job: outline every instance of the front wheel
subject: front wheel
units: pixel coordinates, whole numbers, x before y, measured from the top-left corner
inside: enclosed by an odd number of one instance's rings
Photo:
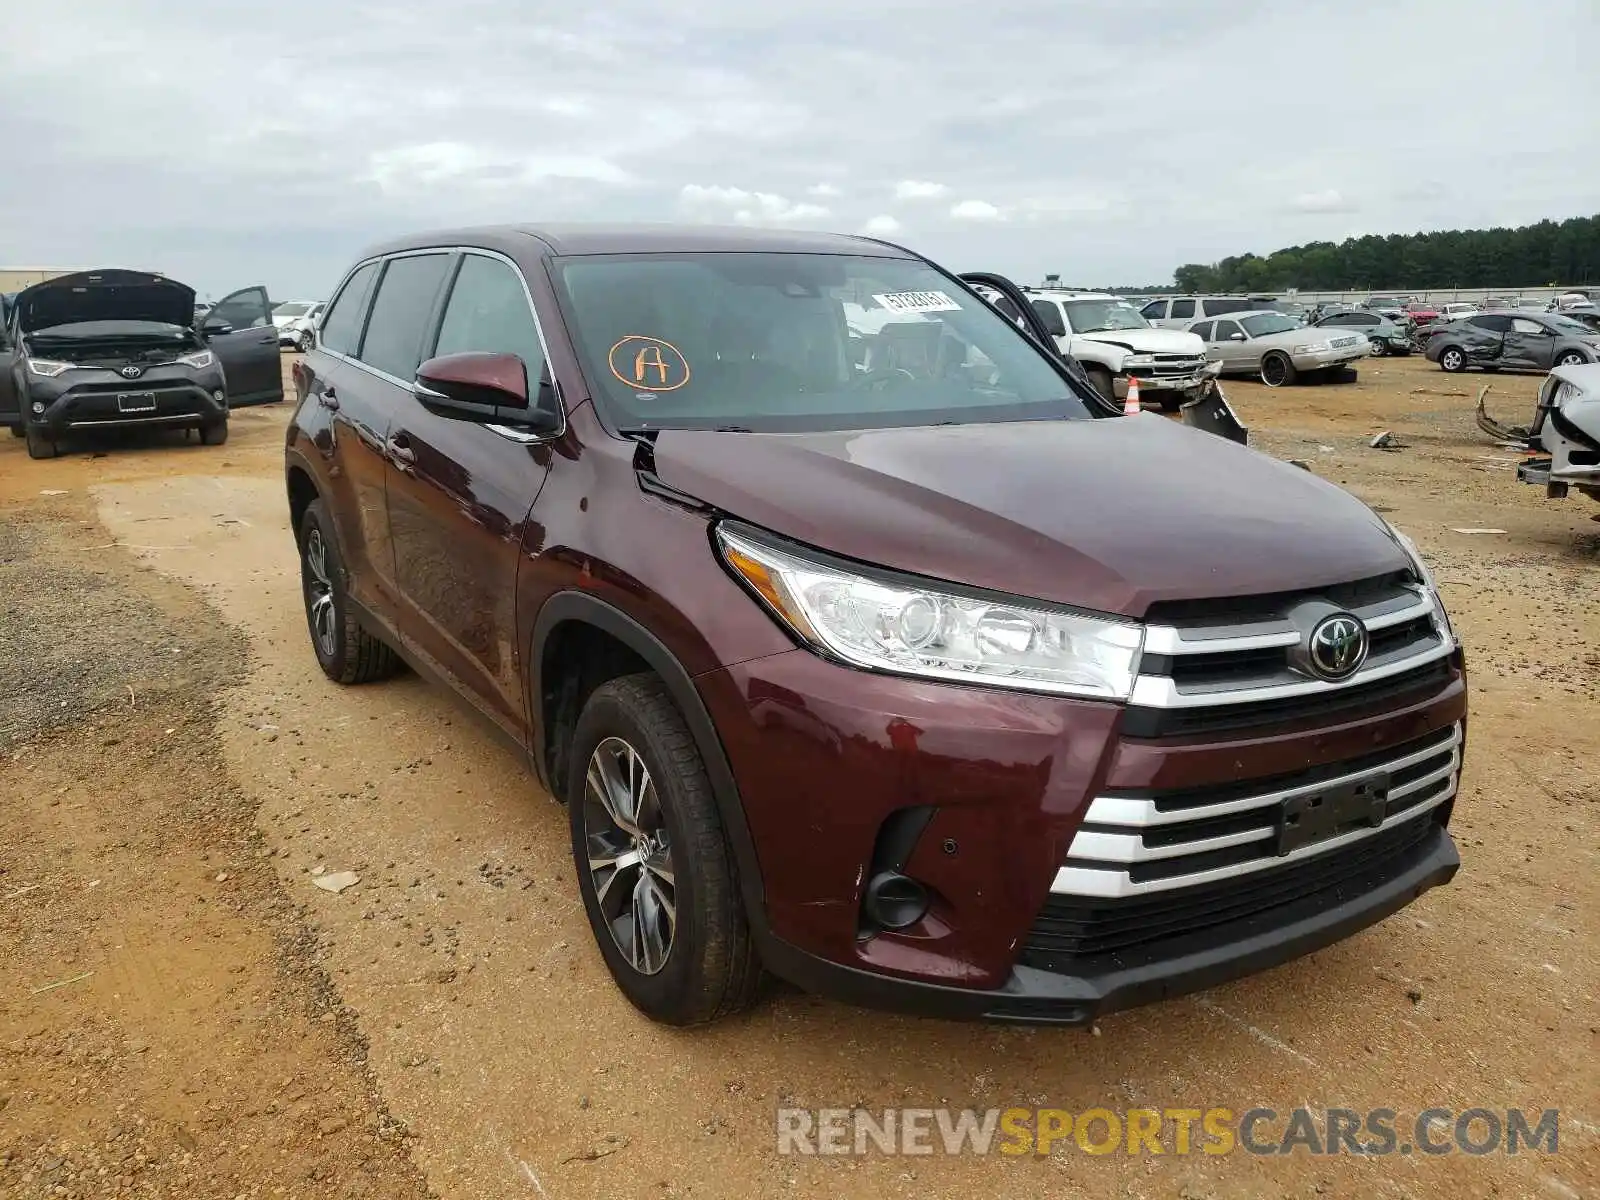
[[[749,1007],[757,997],[762,973],[740,896],[733,857],[697,745],[661,678],[650,672],[610,680],[595,690],[585,704],[574,733],[566,791],[572,846],[583,904],[607,969],[630,1002],[655,1021],[680,1026],[706,1023]]]
[[[1570,350],[1561,354],[1556,361],[1556,365],[1563,366],[1581,365],[1589,361],[1580,351]]]
[[[199,427],[200,442],[206,446],[215,446],[225,444],[228,439],[229,430],[227,421],[225,419],[218,423]]]
[[[31,425],[25,428],[26,447],[31,459],[53,459],[60,454],[58,443],[44,431]]]
[[[1114,388],[1112,375],[1108,370],[1098,367],[1086,367],[1084,372],[1097,391],[1113,404],[1117,403]]]
[[[1279,352],[1271,352],[1263,358],[1261,368],[1261,378],[1263,383],[1274,388],[1292,384],[1296,378],[1296,370],[1288,356]]]
[[[1438,360],[1440,366],[1443,371],[1453,373],[1464,371],[1467,363],[1464,351],[1457,347],[1450,346],[1441,351]]]
[[[296,343],[296,348],[302,353],[307,353],[313,348],[314,342],[314,336],[312,332],[308,330],[302,332],[299,336]]]
[[[1386,343],[1374,339],[1371,343],[1371,357],[1383,357],[1387,355],[1389,351]]]

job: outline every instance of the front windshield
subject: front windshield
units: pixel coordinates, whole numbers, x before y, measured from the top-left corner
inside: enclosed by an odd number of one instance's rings
[[[1559,332],[1571,336],[1579,336],[1588,337],[1594,332],[1581,322],[1566,316],[1553,316],[1546,318],[1549,326]]]
[[[1078,300],[1064,302],[1072,331],[1081,334],[1103,331],[1150,328],[1149,323],[1131,304],[1118,300]]]
[[[664,254],[573,256],[553,261],[560,299],[599,409],[612,425],[625,430],[710,429],[787,432],[1088,417],[1087,409],[1052,362],[993,307],[923,262],[907,259],[801,253]]]
[[[1251,337],[1258,337],[1295,330],[1298,326],[1296,322],[1280,313],[1254,315],[1241,318],[1240,322]]]
[[[145,338],[153,337],[178,339],[187,338],[187,331],[179,326],[161,322],[129,320],[99,320],[95,321],[74,322],[36,329],[29,332],[28,337],[34,340],[90,340],[98,338],[132,337]]]
[[[288,302],[277,305],[272,311],[274,316],[291,317],[299,317],[305,315],[312,306],[306,303]]]

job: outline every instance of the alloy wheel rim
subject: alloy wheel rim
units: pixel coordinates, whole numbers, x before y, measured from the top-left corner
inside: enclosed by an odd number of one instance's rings
[[[1445,352],[1444,359],[1446,365],[1453,369],[1461,363],[1461,356],[1458,351],[1451,350]]]
[[[314,637],[325,656],[331,656],[335,649],[335,617],[331,578],[327,565],[326,546],[319,529],[312,527],[306,538],[305,561],[309,577],[306,581],[308,614]]]
[[[651,976],[663,970],[673,947],[676,928],[675,864],[658,792],[647,766],[637,751],[624,739],[609,736],[596,747],[587,766],[583,807],[583,826],[591,883],[604,922],[618,950],[638,973]]]

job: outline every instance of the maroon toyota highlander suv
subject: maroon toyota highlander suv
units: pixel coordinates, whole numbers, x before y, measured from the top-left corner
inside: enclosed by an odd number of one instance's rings
[[[1409,542],[1360,501],[1303,470],[1155,416],[1103,418],[1072,368],[949,273],[902,248],[863,238],[707,228],[496,227],[411,237],[371,250],[345,276],[296,375],[300,402],[287,436],[287,483],[312,643],[324,672],[342,684],[377,680],[405,661],[456,690],[528,757],[544,786],[567,805],[581,895],[606,965],[634,1005],[666,1023],[703,1022],[751,1003],[763,970],[846,1000],[951,1016],[1074,1023],[1273,965],[1358,931],[1452,877],[1460,863],[1447,829],[1461,762],[1466,710],[1463,658],[1428,571]]]

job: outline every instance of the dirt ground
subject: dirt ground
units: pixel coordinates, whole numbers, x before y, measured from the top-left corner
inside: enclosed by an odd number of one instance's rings
[[[1379,925],[1307,959],[1200,995],[1107,1018],[1094,1033],[943,1023],[863,1012],[778,988],[750,1015],[700,1032],[671,1032],[640,1019],[611,985],[580,912],[561,811],[453,699],[412,677],[341,690],[321,677],[307,643],[280,475],[285,406],[236,412],[230,444],[210,449],[169,434],[39,463],[0,437],[0,1197],[369,1197],[1036,1197],[1583,1196],[1600,1192],[1598,848],[1600,844],[1600,510],[1585,500],[1550,501],[1514,480],[1514,455],[1479,435],[1470,417],[1480,377],[1452,377],[1415,358],[1368,362],[1354,385],[1227,389],[1257,445],[1351,488],[1418,540],[1434,565],[1468,651],[1473,703],[1464,782],[1453,825],[1465,866],[1456,881]],[[1133,1156],[796,1158],[777,1155],[773,1115],[777,1106],[1345,1107],[1561,1109],[1559,1152],[1383,1158]],[[1526,421],[1538,380],[1496,376],[1490,405],[1501,418]],[[312,881],[347,869],[361,882],[337,895]],[[1387,428],[1406,448],[1367,448]]]

